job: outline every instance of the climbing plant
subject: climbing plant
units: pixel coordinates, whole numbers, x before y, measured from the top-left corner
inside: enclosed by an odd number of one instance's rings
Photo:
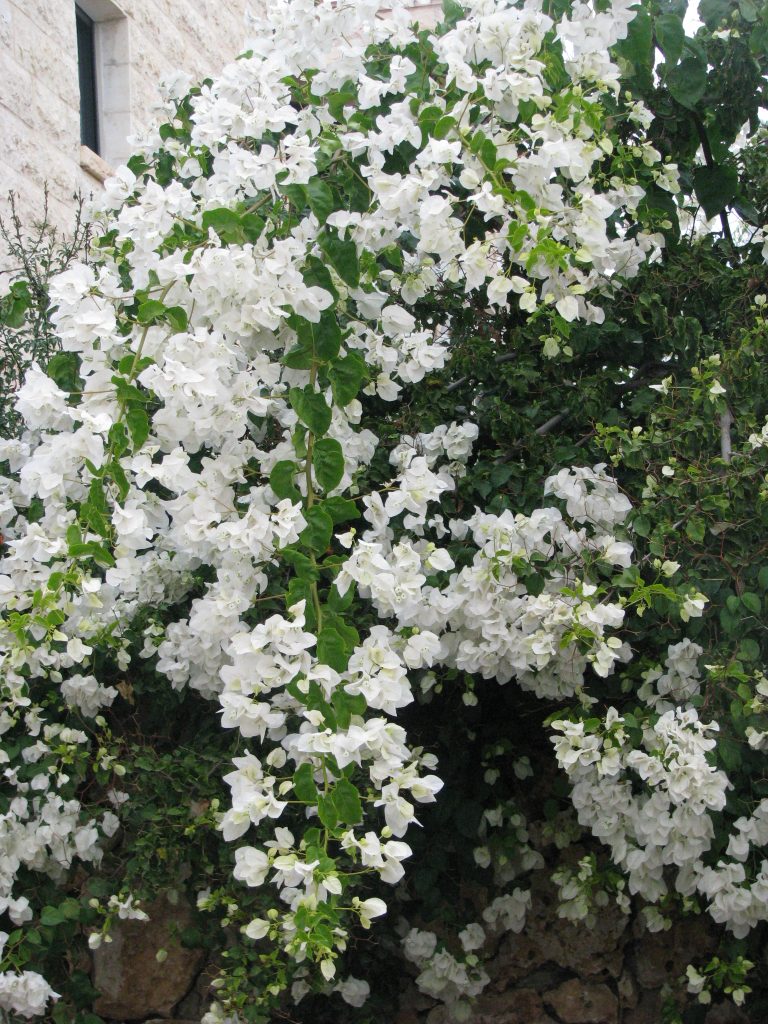
[[[14,1014],[89,1022],[95,993],[76,951],[109,943],[116,920],[143,917],[158,891],[182,888],[195,900],[200,923],[179,941],[206,946],[219,966],[208,1020],[265,1020],[288,1005],[332,993],[374,1017],[395,994],[382,966],[398,955],[413,963],[419,987],[462,1021],[489,980],[482,961],[495,936],[526,927],[532,871],[551,870],[563,917],[589,925],[609,900],[656,931],[682,912],[706,913],[726,930],[720,960],[691,966],[685,984],[701,1001],[717,991],[745,1000],[750,936],[766,922],[768,801],[763,765],[768,729],[764,634],[766,485],[764,182],[760,127],[768,20],[750,1],[701,3],[702,27],[687,37],[680,3],[449,3],[436,31],[419,30],[399,6],[381,18],[378,4],[283,0],[256,16],[246,51],[217,78],[195,86],[179,77],[166,87],[166,120],[106,186],[88,258],[51,279],[39,304],[18,280],[3,308],[19,321],[42,308],[61,351],[30,368],[14,399],[23,428],[1,444],[3,707],[2,910],[7,915],[0,1006]],[[593,844],[579,864],[547,862],[528,824],[536,817],[537,835]],[[482,879],[490,899],[478,913],[459,882]],[[364,940],[380,933],[376,957]]]

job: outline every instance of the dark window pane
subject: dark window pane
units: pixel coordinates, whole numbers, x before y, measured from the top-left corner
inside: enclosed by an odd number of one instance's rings
[[[99,152],[96,86],[95,43],[94,21],[76,5],[77,40],[80,102],[81,142],[95,152]]]

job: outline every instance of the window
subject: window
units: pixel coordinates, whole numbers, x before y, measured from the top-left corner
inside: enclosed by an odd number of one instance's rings
[[[99,154],[98,110],[97,95],[95,40],[95,22],[80,7],[76,5],[76,18],[78,65],[80,96],[80,127],[81,143],[91,149],[94,153]]]
[[[129,155],[127,139],[131,132],[129,20],[112,0],[76,0],[75,12],[79,85],[80,91],[81,165],[90,175],[103,180],[115,166],[125,161]]]

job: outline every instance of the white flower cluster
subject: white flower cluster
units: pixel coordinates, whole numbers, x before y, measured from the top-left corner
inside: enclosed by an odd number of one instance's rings
[[[704,861],[716,834],[713,816],[724,809],[730,783],[725,773],[710,765],[707,755],[714,747],[717,724],[700,722],[696,709],[677,707],[664,711],[646,724],[641,748],[634,748],[628,740],[623,720],[613,708],[596,730],[586,731],[584,722],[555,721],[551,727],[563,734],[553,739],[557,758],[573,783],[572,799],[581,824],[609,846],[614,862],[627,872],[629,889],[655,904],[668,892],[668,869],[674,869],[675,890],[684,896],[701,894],[708,899],[710,915],[740,938],[759,922],[768,919],[768,862],[764,860],[750,881],[744,865],[752,845],[759,849],[768,840],[768,802],[762,800],[752,817],[738,819],[725,856],[713,868]],[[675,645],[667,664],[680,664],[681,645]]]
[[[473,951],[481,946],[485,939],[485,932],[480,924],[469,924],[459,935],[465,956],[460,960],[447,949],[438,945],[438,937],[432,932],[411,928],[402,941],[402,947],[406,959],[415,964],[419,971],[415,983],[421,992],[445,1004],[451,1019],[460,1022],[471,1020],[472,1000],[478,996],[490,982],[490,978],[482,967]]]
[[[591,855],[582,858],[574,868],[564,865],[552,873],[552,881],[558,886],[558,916],[572,922],[584,921],[587,927],[593,928],[597,922],[600,909],[607,907],[613,899],[622,912],[628,914],[630,909],[630,902],[624,890],[626,885],[623,879],[610,879],[611,885],[606,885],[602,873],[598,871],[595,855]]]
[[[7,972],[0,974],[0,1010],[29,1018],[43,1015],[50,1000],[55,1000],[59,997],[40,974],[34,971],[23,971],[19,973]],[[9,935],[5,933],[0,932],[0,950],[4,947]]]
[[[455,565],[447,551],[428,544],[402,541],[392,546],[384,533],[378,541],[362,539],[344,565],[336,584],[342,594],[354,580],[361,595],[369,598],[382,616],[396,616],[401,627],[417,627],[425,638],[439,637],[439,643],[432,646],[425,664],[442,663],[504,683],[513,678],[540,697],[572,696],[583,684],[588,666],[601,676],[610,675],[617,662],[630,658],[629,647],[605,631],[620,627],[625,616],[620,604],[601,599],[596,586],[586,579],[588,561],[599,559],[618,566],[630,565],[632,546],[606,531],[622,524],[630,505],[600,465],[592,469],[565,470],[548,481],[544,490],[567,502],[569,514],[581,528],[574,528],[556,507],[537,508],[530,516],[505,512],[498,516],[477,512],[468,522],[451,522],[454,537],[472,539],[477,548],[472,564],[451,575],[443,588],[427,584],[427,577],[435,571],[450,571]],[[546,578],[539,593],[530,593],[527,577],[546,565]],[[587,653],[581,653],[574,641],[577,636],[591,645]]]
[[[684,704],[700,692],[700,676],[698,661],[704,651],[701,647],[686,638],[679,643],[669,646],[663,672],[659,666],[649,669],[643,674],[643,684],[638,691],[638,697],[658,712],[663,713],[673,709],[677,705]]]
[[[394,716],[412,700],[410,674],[439,663],[522,686],[548,698],[579,692],[589,669],[606,677],[630,652],[615,634],[625,613],[588,578],[592,561],[628,566],[632,546],[614,535],[630,507],[603,468],[562,470],[545,489],[566,504],[568,520],[554,507],[447,524],[429,509],[456,486],[478,433],[474,423],[456,423],[403,440],[391,453],[395,476],[359,498],[357,483],[371,469],[379,438],[362,426],[361,393],[387,402],[446,365],[452,324],[418,320],[414,303],[439,288],[557,320],[602,321],[597,300],[656,253],[663,240],[635,223],[644,179],[673,187],[674,173],[642,136],[648,113],[634,103],[624,142],[610,140],[600,114],[618,91],[619,71],[608,53],[634,15],[629,1],[617,0],[605,11],[581,3],[558,24],[534,0],[515,6],[468,0],[465,17],[447,32],[417,37],[432,61],[417,96],[408,96],[417,38],[401,5],[380,19],[379,1],[277,0],[258,13],[246,55],[190,95],[185,123],[171,87],[165,113],[172,129],[145,140],[143,159],[106,184],[106,209],[95,216],[105,236],[96,262],[73,266],[50,285],[56,331],[78,377],[75,396],[34,367],[18,397],[27,428],[21,440],[0,445],[10,475],[0,478],[2,721],[25,738],[21,757],[30,763],[44,752],[35,730],[43,713],[30,697],[31,682],[46,690],[47,707],[96,719],[118,696],[96,668],[110,660],[124,671],[131,656],[122,628],[149,611],[143,654],[174,688],[192,687],[220,709],[222,726],[266,746],[260,757],[247,749],[226,777],[233,799],[220,824],[225,840],[237,842],[254,826],[278,820],[291,799],[305,805],[310,823],[341,822],[336,859],[279,824],[263,848],[239,845],[234,876],[249,886],[274,883],[287,909],[275,934],[298,960],[312,956],[328,981],[347,932],[339,925],[325,950],[310,949],[295,917],[353,885],[340,868],[346,857],[395,883],[411,850],[401,837],[441,786],[432,755],[410,747]],[[19,796],[3,819],[2,880],[8,900],[18,866],[48,871],[98,857],[98,829],[80,822],[80,805],[47,790],[67,785],[63,773],[48,772]],[[381,617],[361,639],[342,611],[354,587]],[[545,49],[554,35],[566,46],[565,87],[550,85]],[[320,600],[318,559],[346,551],[333,593]],[[446,539],[475,545],[472,564],[456,572]],[[285,613],[258,616],[258,601],[275,601],[295,569]],[[386,910],[381,900],[351,900],[363,925]],[[340,529],[352,497],[360,502],[366,530]],[[485,227],[466,241],[466,211],[475,211]],[[392,50],[384,73],[377,56],[384,45]],[[154,172],[159,151],[172,180]],[[498,913],[514,924],[520,914],[505,906]],[[408,171],[394,169],[408,144]],[[273,934],[258,922],[249,937]]]
[[[487,807],[483,812],[477,835],[482,844],[473,850],[474,862],[481,868],[493,868],[494,882],[499,885],[505,885],[521,875],[544,866],[543,856],[531,845],[526,819],[511,800],[493,807]]]
[[[519,933],[523,930],[527,913],[531,906],[531,893],[516,887],[512,892],[497,896],[483,911],[484,926],[476,921],[468,924],[457,934],[463,953],[461,958],[453,955],[438,939],[436,933],[411,927],[401,942],[405,958],[417,966],[419,972],[415,980],[420,991],[444,1004],[451,1019],[460,1022],[471,1020],[473,1002],[491,981],[481,962],[480,954],[489,936],[506,931]]]

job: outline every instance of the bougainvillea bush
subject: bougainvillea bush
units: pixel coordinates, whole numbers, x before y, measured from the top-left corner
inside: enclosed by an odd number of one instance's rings
[[[115,920],[144,917],[155,894],[170,889],[195,901],[199,923],[178,941],[207,947],[218,967],[209,1019],[267,1020],[275,1010],[337,992],[362,1021],[388,992],[382,966],[399,955],[412,963],[419,987],[463,1020],[488,981],[482,958],[496,936],[525,929],[531,871],[549,870],[566,918],[591,926],[608,900],[660,930],[682,911],[707,914],[738,944],[768,920],[768,797],[762,753],[768,743],[768,683],[762,674],[766,452],[762,232],[731,141],[757,107],[721,118],[731,51],[745,44],[759,84],[768,29],[750,5],[709,4],[696,39],[686,39],[678,4],[468,2],[434,31],[420,31],[399,6],[382,16],[377,2],[282,0],[255,16],[246,52],[217,78],[194,87],[180,77],[168,86],[163,124],[106,186],[88,262],[71,266],[48,286],[59,354],[30,370],[15,399],[24,432],[1,444],[3,692],[2,912],[7,915],[0,1005],[14,1014],[90,1021],[93,996],[81,952],[109,943]],[[688,989],[704,1000],[719,988],[744,1001],[747,944],[689,970]],[[463,897],[460,883],[481,878],[491,896],[481,913]],[[550,836],[546,859],[527,827],[525,792],[536,792],[537,836]],[[578,864],[550,856],[576,840],[593,844]]]

